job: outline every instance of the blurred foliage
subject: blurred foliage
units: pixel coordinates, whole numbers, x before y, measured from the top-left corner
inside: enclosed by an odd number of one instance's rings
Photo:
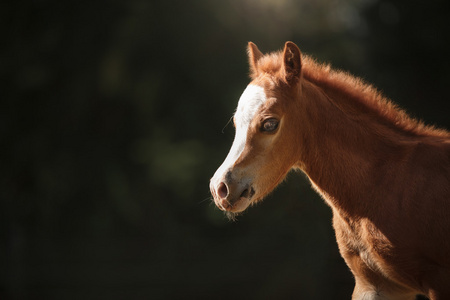
[[[296,42],[302,51],[371,81],[412,114],[433,124],[449,128],[447,86],[449,79],[449,5],[447,1],[328,0],[310,1],[278,0],[174,1],[24,1],[18,0],[3,4],[0,13],[2,40],[0,67],[2,81],[2,108],[0,112],[0,132],[2,149],[1,188],[1,299],[202,298],[350,299],[354,281],[338,252],[330,222],[331,212],[309,186],[304,175],[294,174],[262,203],[251,209],[235,222],[229,222],[211,202],[208,185],[209,179],[225,157],[233,138],[233,127],[226,125],[247,82],[246,42],[252,40],[264,51],[279,50],[287,39]]]

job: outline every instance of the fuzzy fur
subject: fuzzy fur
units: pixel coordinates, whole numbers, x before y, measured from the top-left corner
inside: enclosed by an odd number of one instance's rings
[[[411,118],[369,84],[347,73],[333,70],[329,65],[318,64],[311,58],[302,54],[295,44],[287,42],[283,51],[264,55],[250,42],[248,49],[252,84],[263,87],[267,98],[249,124],[245,147],[239,157],[223,174],[216,175],[210,183],[215,202],[226,201],[231,204],[224,209],[230,213],[238,212],[261,199],[273,190],[291,169],[300,169],[307,175],[313,186],[333,211],[333,223],[340,252],[355,277],[354,299],[414,299],[416,294],[424,294],[433,300],[450,298],[450,132],[439,130]],[[218,186],[222,183],[232,186],[243,180],[255,190],[254,196],[236,212],[234,203],[241,203],[242,199],[231,193],[224,198],[218,197]],[[263,134],[258,129],[266,118],[275,118],[280,121],[278,131],[272,134]]]

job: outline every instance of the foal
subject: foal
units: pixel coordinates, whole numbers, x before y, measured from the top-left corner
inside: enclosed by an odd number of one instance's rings
[[[416,294],[425,294],[431,299],[450,299],[450,132],[429,127],[408,117],[404,112],[398,109],[369,85],[345,73],[331,70],[329,66],[320,65],[310,58],[301,54],[295,43],[287,42],[282,52],[263,55],[251,41],[248,46],[251,81],[240,98],[234,118],[236,136],[228,156],[210,181],[210,187],[216,206],[230,214],[238,213],[260,200],[274,189],[291,169],[300,169],[308,176],[313,186],[333,210],[333,223],[340,252],[354,275],[356,283],[352,299],[414,299]]]

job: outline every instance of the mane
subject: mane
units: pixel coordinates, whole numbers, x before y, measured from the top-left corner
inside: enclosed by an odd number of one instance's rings
[[[341,70],[333,70],[329,64],[323,64],[319,63],[313,58],[302,53],[302,70],[303,78],[325,89],[342,94],[349,98],[356,103],[380,118],[385,123],[394,129],[399,130],[410,135],[424,137],[433,137],[450,138],[450,133],[445,130],[426,125],[422,122],[409,116],[405,111],[401,109],[387,98],[375,88],[361,79]],[[280,72],[282,64],[282,52],[275,52],[263,56],[258,62],[258,69],[263,72],[270,74],[274,77],[280,79]]]

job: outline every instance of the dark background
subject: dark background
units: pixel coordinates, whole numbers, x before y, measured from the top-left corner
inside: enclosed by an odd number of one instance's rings
[[[189,1],[93,1],[15,1],[0,4],[1,51],[0,70],[1,82],[0,141],[1,145],[0,188],[1,205],[0,299],[220,299],[224,298],[273,299],[350,299],[354,281],[338,252],[331,224],[331,211],[312,190],[304,175],[295,173],[262,203],[251,209],[232,223],[212,204],[209,192],[209,179],[226,156],[233,139],[234,128],[226,125],[248,80],[246,45],[249,40],[255,42],[263,52],[281,49],[287,40],[295,41],[303,52],[357,75],[374,84],[413,116],[445,128],[450,128],[448,86],[450,80],[449,1],[320,0],[316,1],[273,0]]]

